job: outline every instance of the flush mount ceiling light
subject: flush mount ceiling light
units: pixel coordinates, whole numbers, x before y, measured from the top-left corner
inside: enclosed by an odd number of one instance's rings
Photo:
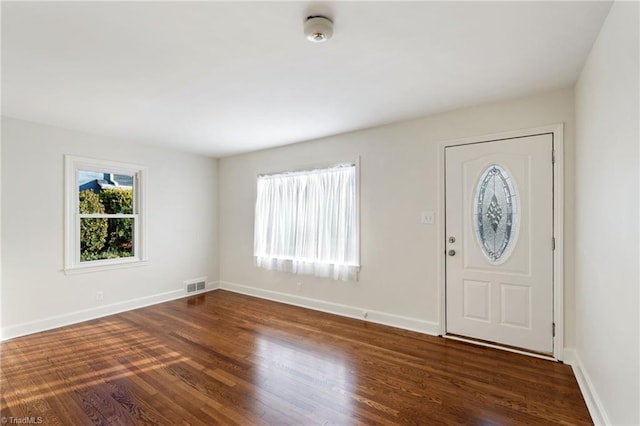
[[[307,39],[312,42],[324,42],[330,39],[333,34],[333,22],[325,16],[309,16],[304,23],[304,32]]]

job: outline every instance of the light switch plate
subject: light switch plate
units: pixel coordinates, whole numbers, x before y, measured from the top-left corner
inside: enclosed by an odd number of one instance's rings
[[[433,211],[425,211],[421,212],[421,223],[424,224],[434,224],[435,222],[435,212]]]

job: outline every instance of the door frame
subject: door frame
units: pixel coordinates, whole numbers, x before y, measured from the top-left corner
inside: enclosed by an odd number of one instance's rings
[[[545,126],[451,140],[447,140],[439,142],[438,181],[439,179],[438,192],[439,207],[438,216],[443,219],[438,222],[438,249],[439,283],[439,326],[441,336],[447,337],[446,332],[446,241],[445,229],[446,221],[445,188],[445,176],[446,168],[445,148],[454,146],[516,138],[545,134],[552,134],[554,155],[555,159],[553,166],[553,235],[555,239],[555,249],[553,255],[553,321],[555,325],[555,335],[553,339],[553,359],[560,361],[563,359],[564,337],[564,194],[564,123],[559,123]],[[524,354],[549,359],[549,357],[498,345],[486,344],[484,345]]]

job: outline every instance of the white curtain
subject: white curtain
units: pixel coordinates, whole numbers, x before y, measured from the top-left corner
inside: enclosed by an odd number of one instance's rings
[[[309,274],[343,280],[356,280],[359,267],[357,220],[357,185],[355,164],[326,169],[262,176],[258,176],[254,236],[254,253],[256,265],[263,268],[302,274]]]

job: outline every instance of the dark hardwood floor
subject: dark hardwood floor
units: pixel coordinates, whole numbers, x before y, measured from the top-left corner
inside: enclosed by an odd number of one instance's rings
[[[511,425],[592,424],[570,366],[285,305],[223,291],[216,291],[3,342],[0,346],[1,378],[0,416],[21,418],[32,416],[46,425],[127,424],[192,425],[234,424],[249,425],[373,424],[434,425]]]

